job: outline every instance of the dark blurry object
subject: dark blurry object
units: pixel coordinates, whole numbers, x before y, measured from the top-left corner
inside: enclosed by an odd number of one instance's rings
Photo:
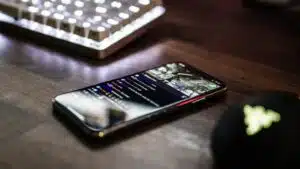
[[[260,6],[261,4],[256,0],[242,0],[242,3],[243,7],[248,8],[256,8]]]
[[[283,25],[291,26],[291,28],[296,28],[297,33],[299,28],[300,30],[299,18],[300,20],[300,0],[242,0],[242,6],[246,9],[262,14],[272,14],[270,15],[274,18],[278,18],[276,19],[280,20],[280,17]]]
[[[279,92],[268,92],[250,98],[242,103],[229,107],[220,118],[212,134],[211,141],[211,148],[214,161],[214,169],[226,169],[230,168],[243,169],[252,169],[256,168],[271,169],[277,169],[300,168],[300,122],[300,101],[295,93]]]
[[[299,2],[300,2],[299,0],[242,0],[242,5],[244,6],[242,7],[255,9],[260,8],[276,8],[281,9],[293,7],[300,4]]]
[[[110,126],[114,125],[120,122],[123,122],[126,118],[126,113],[120,110],[116,109],[109,109],[109,118]]]
[[[243,7],[252,8],[265,6],[266,8],[267,6],[272,7],[270,6],[277,7],[275,6],[279,7],[281,6],[281,7],[289,5],[291,2],[291,0],[242,0],[242,3]]]
[[[86,118],[85,121],[89,126],[96,128],[104,128],[105,126],[110,127],[124,121],[126,117],[126,113],[125,112],[118,109],[110,108],[106,109],[108,110],[104,110],[102,114],[95,115],[95,114],[86,115],[85,118]]]

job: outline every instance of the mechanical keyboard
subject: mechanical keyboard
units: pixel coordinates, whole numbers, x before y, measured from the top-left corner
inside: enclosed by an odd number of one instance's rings
[[[7,24],[12,25],[21,31],[25,31],[33,35],[39,35],[38,38],[44,38],[49,39],[56,44],[61,43],[72,47],[72,49],[80,49],[92,51],[93,57],[100,58],[104,58],[121,48],[144,32],[157,19],[164,14],[165,10],[160,0],[77,0],[0,0],[0,9],[2,14],[10,18],[1,19],[0,24]]]

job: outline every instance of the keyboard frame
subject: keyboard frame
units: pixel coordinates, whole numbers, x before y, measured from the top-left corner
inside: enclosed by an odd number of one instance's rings
[[[52,35],[48,35],[28,25],[32,25],[32,22],[25,19],[17,20],[10,16],[9,15],[0,13],[0,29],[2,33],[2,29],[3,30],[8,33],[13,35],[28,39],[43,45],[50,46],[57,48],[59,47],[59,50],[74,52],[80,55],[84,55],[85,57],[89,57],[99,59],[103,59],[111,55],[117,51],[124,47],[129,43],[140,36],[157,22],[164,14],[166,10],[163,6],[156,6],[136,20],[132,22],[126,27],[116,32],[104,40],[98,42],[91,40],[87,40],[83,37],[75,35],[77,41],[70,41],[70,38],[66,39],[56,36]],[[38,23],[34,22],[34,24],[39,25]],[[54,28],[50,28],[54,30]]]

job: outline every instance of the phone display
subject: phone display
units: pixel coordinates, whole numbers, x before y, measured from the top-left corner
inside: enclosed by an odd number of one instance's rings
[[[218,80],[184,63],[170,63],[165,65],[121,78],[95,85],[57,96],[55,101],[64,107],[88,128],[94,131],[101,131],[102,134],[119,125],[123,124],[123,125],[151,114],[156,113],[184,102],[190,101],[194,99],[200,99],[201,96],[205,96],[211,93],[225,89],[225,85]]]

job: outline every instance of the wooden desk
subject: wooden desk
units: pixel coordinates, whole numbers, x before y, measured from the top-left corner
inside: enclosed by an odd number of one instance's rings
[[[169,11],[163,22],[151,30],[147,34],[114,55],[112,59],[105,61],[93,61],[57,52],[55,50],[19,40],[4,34],[0,34],[0,125],[0,169],[19,168],[25,169],[40,168],[48,169],[53,168],[96,169],[103,168],[108,169],[119,168],[128,169],[139,168],[151,169],[164,168],[168,169],[197,168],[210,168],[211,158],[209,152],[209,136],[215,121],[227,106],[244,98],[249,94],[257,91],[273,89],[292,91],[300,93],[300,79],[296,70],[298,45],[300,40],[296,39],[290,28],[279,30],[278,21],[266,20],[272,26],[276,26],[271,33],[267,29],[267,25],[258,26],[264,19],[255,21],[258,17],[243,12],[235,1],[231,0],[231,6],[220,0],[199,2],[195,0],[188,4],[167,0],[166,5]],[[116,78],[168,62],[178,60],[185,61],[225,81],[229,85],[228,97],[210,106],[198,107],[193,108],[194,113],[179,112],[186,115],[179,118],[162,119],[150,126],[146,126],[128,133],[128,137],[96,149],[88,147],[52,115],[51,98],[63,92],[70,90]],[[229,23],[221,22],[217,17],[223,17]],[[186,10],[194,6],[200,6],[197,10]],[[256,43],[246,45],[251,41]],[[282,54],[288,54],[283,59]],[[242,32],[246,29],[248,34]],[[255,32],[259,35],[254,37]]]

